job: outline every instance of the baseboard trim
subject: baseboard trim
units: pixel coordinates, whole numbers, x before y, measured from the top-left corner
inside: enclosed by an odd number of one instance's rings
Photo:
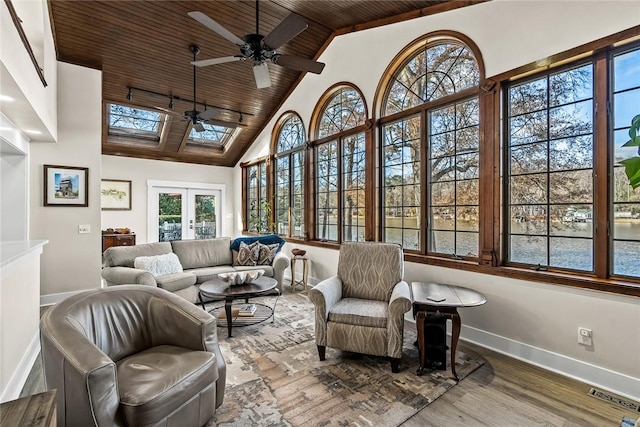
[[[40,351],[39,331],[33,337],[27,349],[23,355],[18,365],[2,393],[0,397],[0,402],[5,402],[19,398],[21,392],[25,384],[32,367]]]
[[[55,304],[62,301],[67,298],[74,295],[86,290],[80,290],[78,291],[74,291],[55,294],[41,295],[40,298],[40,306],[46,306]]]
[[[462,325],[460,339],[481,346],[542,368],[579,381],[598,388],[606,390],[632,400],[640,402],[640,396],[638,392],[640,388],[640,379],[636,378],[563,355],[536,347],[475,328]]]

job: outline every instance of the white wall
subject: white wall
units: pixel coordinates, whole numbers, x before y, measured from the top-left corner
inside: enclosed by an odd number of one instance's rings
[[[101,219],[102,229],[110,228],[125,227],[129,228],[136,233],[136,244],[147,243],[147,216],[148,212],[147,199],[147,180],[154,180],[216,184],[222,184],[226,186],[227,200],[223,200],[222,213],[223,228],[217,235],[234,237],[233,208],[231,196],[234,192],[233,168],[201,165],[123,157],[107,155],[102,155],[102,179],[119,179],[132,181],[132,211],[102,211]]]
[[[0,3],[0,29],[2,36],[0,40],[0,60],[3,70],[0,85],[3,91],[9,91],[17,90],[17,97],[24,97],[28,102],[21,111],[6,113],[10,117],[15,114],[14,121],[18,122],[26,116],[31,118],[33,127],[43,130],[43,135],[33,138],[51,141],[55,141],[57,137],[57,75],[56,54],[52,37],[47,7],[45,1],[35,0],[28,0],[34,3],[33,7],[25,8],[19,8],[22,19],[28,21],[35,26],[39,24],[32,21],[38,21],[45,39],[39,43],[39,54],[43,59],[41,65],[47,84],[46,88],[42,83],[13,23],[5,2]],[[3,108],[10,109],[6,104]],[[10,94],[16,97],[16,92]]]
[[[50,295],[100,287],[101,253],[100,220],[101,138],[102,115],[101,72],[64,63],[58,63],[58,142],[54,144],[48,143],[31,143],[30,158],[30,204],[31,208],[30,237],[34,239],[46,239],[50,242],[42,258],[41,295]],[[43,206],[43,164],[82,167],[88,167],[89,188],[88,207]],[[78,225],[90,225],[91,234],[78,234]]]
[[[332,85],[341,81],[351,82],[362,90],[370,112],[379,80],[396,54],[418,37],[437,30],[455,30],[469,37],[478,45],[485,63],[486,77],[495,75],[640,24],[640,3],[625,1],[537,1],[495,0],[489,2],[419,19],[337,37],[319,59],[327,65],[321,75],[308,74],[277,113],[241,161],[247,161],[268,154],[271,133],[276,120],[284,111],[293,110],[300,114],[307,128],[317,100]],[[484,293],[489,300],[485,306],[461,311],[464,326],[463,337],[597,385],[640,399],[640,333],[636,330],[640,324],[640,302],[637,298],[492,276],[407,262],[404,273],[408,281],[438,281],[470,287]],[[338,251],[306,246],[311,262],[311,276],[317,281],[336,273]],[[577,344],[577,329],[580,325],[593,330],[594,347],[586,348]],[[237,187],[241,189],[241,170],[237,167],[234,173]],[[239,191],[235,199],[235,210],[240,214],[242,200]]]

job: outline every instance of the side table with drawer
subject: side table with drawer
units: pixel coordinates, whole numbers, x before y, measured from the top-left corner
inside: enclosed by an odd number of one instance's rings
[[[133,233],[129,234],[102,234],[102,253],[108,248],[114,246],[132,246],[136,244],[136,235]]]

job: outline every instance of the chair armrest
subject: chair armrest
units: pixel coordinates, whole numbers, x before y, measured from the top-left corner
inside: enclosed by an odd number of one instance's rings
[[[401,281],[394,286],[389,303],[389,309],[390,315],[395,316],[403,316],[407,312],[411,310],[412,305],[411,296],[411,292],[408,283],[404,281]]]
[[[336,275],[322,281],[313,287],[309,292],[309,298],[313,303],[315,307],[315,338],[317,346],[326,346],[327,340],[327,323],[329,311],[336,303],[342,299],[342,281]]]
[[[100,426],[104,425],[123,426],[124,424],[119,413],[119,397],[116,365],[110,358],[70,324],[56,325],[50,322],[46,312],[41,321],[41,345],[47,389],[57,389],[58,415],[59,425]],[[65,411],[64,401],[73,403],[73,411]]]
[[[331,308],[342,299],[342,281],[337,276],[333,276],[322,281],[316,285],[310,290],[309,295],[310,300],[314,303],[316,310],[320,310],[320,313],[323,313],[325,321]]]
[[[290,266],[290,260],[289,256],[282,251],[281,251],[276,254],[272,263],[273,271],[273,277],[278,283],[278,289],[282,295],[282,289],[284,274],[285,270]]]
[[[106,267],[102,269],[101,275],[107,282],[107,286],[129,284],[137,284],[157,287],[157,283],[154,276],[146,270],[118,266],[116,267]]]

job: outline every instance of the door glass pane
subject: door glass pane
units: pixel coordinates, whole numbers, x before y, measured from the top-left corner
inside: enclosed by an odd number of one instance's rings
[[[215,215],[216,201],[215,196],[211,195],[207,195],[195,194],[195,224],[194,228],[195,234],[195,239],[208,239],[216,237],[216,213]]]
[[[165,241],[180,240],[182,237],[182,194],[178,193],[161,193],[158,194],[158,216],[159,228],[158,241]]]

